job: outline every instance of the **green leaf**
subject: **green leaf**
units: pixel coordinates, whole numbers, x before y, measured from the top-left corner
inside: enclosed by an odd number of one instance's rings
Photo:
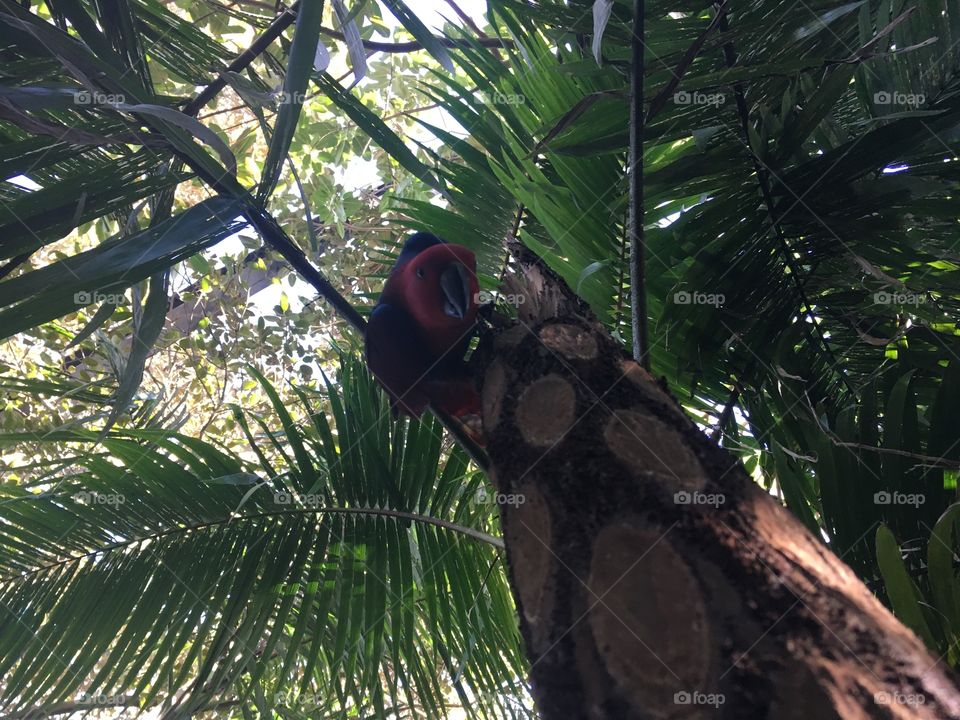
[[[423,23],[406,5],[402,0],[382,0],[391,12],[426,50],[450,73],[454,72],[453,62],[443,45],[430,31]]]
[[[943,372],[941,384],[934,403],[930,411],[930,431],[927,449],[929,455],[945,459],[960,459],[960,442],[958,438],[956,412],[960,405],[960,361],[955,354]]]
[[[614,4],[614,0],[595,0],[592,7],[593,27],[593,36],[591,49],[596,63],[600,66],[602,55],[602,38],[606,27],[611,15]]]
[[[270,195],[279,180],[281,170],[291,146],[314,64],[319,39],[323,10],[323,1],[301,3],[298,14],[283,85],[283,92],[258,191],[258,197],[262,201]]]
[[[169,306],[168,286],[170,270],[163,270],[150,278],[148,294],[139,321],[135,326],[131,349],[114,400],[114,407],[100,435],[104,437],[111,427],[130,405],[141,383],[147,359],[163,328]]]
[[[953,637],[960,634],[960,586],[954,565],[955,549],[958,545],[957,524],[960,520],[960,504],[954,504],[947,509],[934,526],[928,546],[928,568],[927,575],[935,607],[946,619]]]
[[[917,634],[932,651],[937,651],[938,646],[931,632],[918,601],[919,593],[907,571],[900,554],[900,549],[893,535],[886,525],[880,523],[876,535],[876,548],[877,560],[887,594],[896,615],[903,623]]]
[[[249,461],[201,440],[158,430],[129,432],[113,428],[97,452],[90,452],[92,432],[62,432],[29,437],[52,448],[65,441],[81,450],[53,492],[36,494],[8,484],[0,489],[0,601],[13,612],[0,616],[0,671],[17,689],[2,698],[14,711],[66,701],[79,694],[135,694],[145,708],[179,700],[178,709],[188,714],[217,699],[195,689],[215,685],[243,697],[262,681],[274,697],[299,689],[316,695],[318,705],[351,704],[364,716],[373,717],[387,686],[409,692],[432,718],[445,716],[447,701],[432,658],[439,642],[458,683],[473,697],[485,696],[493,716],[533,716],[515,705],[519,689],[506,693],[525,668],[506,578],[489,534],[464,522],[446,497],[457,491],[467,460],[455,449],[447,460],[436,421],[392,420],[362,362],[345,355],[331,397],[303,388],[300,394],[313,423],[295,420],[286,406],[275,439],[296,458],[298,443],[319,453],[318,474],[339,466],[351,493],[350,502],[309,504],[299,483],[287,483],[291,465],[281,466],[279,476],[259,478],[244,470]],[[489,646],[461,628],[489,628]],[[403,515],[384,507],[384,498],[394,491]],[[495,507],[491,515],[471,518],[475,523],[495,521]],[[284,407],[275,387],[262,385]],[[470,658],[457,669],[457,658]]]
[[[106,323],[115,312],[118,306],[116,303],[108,301],[103,302],[94,315],[87,323],[71,340],[65,347],[65,350],[78,345],[93,334],[94,332]]]
[[[347,12],[342,0],[333,0],[333,7],[344,36],[350,58],[350,62],[354,75],[354,81],[352,85],[359,83],[367,73],[366,53],[360,33],[351,14]],[[317,69],[318,72],[325,72],[325,69]]]
[[[107,104],[115,109],[156,117],[184,130],[209,146],[215,151],[232,175],[236,175],[237,169],[236,160],[229,146],[214,132],[196,119],[173,109],[157,105],[141,103],[130,104],[122,103]]]
[[[820,14],[815,21],[808,24],[795,31],[794,37],[797,41],[805,38],[826,28],[833,21],[859,8],[864,4],[864,0],[858,1],[845,4],[831,9],[826,12]]]
[[[92,249],[0,283],[0,339],[70,313],[94,301],[99,295],[116,293],[165,269],[234,233],[247,223],[238,219],[242,205],[237,201],[215,197],[197,204],[181,214],[140,232],[107,241]]]
[[[820,529],[811,507],[811,499],[806,488],[806,479],[791,467],[789,459],[780,444],[775,441],[771,444],[776,467],[777,477],[787,505],[791,511],[795,514],[814,535],[819,537]]]
[[[581,272],[577,280],[575,292],[579,294],[581,293],[581,286],[588,278],[596,273],[609,264],[607,261],[596,261],[585,267]]]
[[[364,131],[375,142],[386,151],[402,166],[418,178],[434,189],[441,187],[430,169],[420,161],[401,139],[380,118],[357,99],[354,95],[347,91],[327,73],[314,75],[314,81],[320,89]]]

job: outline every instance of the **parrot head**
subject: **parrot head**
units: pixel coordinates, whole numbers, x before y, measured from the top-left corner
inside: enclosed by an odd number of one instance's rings
[[[432,333],[460,333],[474,325],[477,312],[477,295],[479,287],[476,275],[476,261],[474,253],[464,246],[444,242],[427,233],[417,233],[407,241],[388,282],[390,299],[396,301],[410,313],[416,323],[428,336]]]

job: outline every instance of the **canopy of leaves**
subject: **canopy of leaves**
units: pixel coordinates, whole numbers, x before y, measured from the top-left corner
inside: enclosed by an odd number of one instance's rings
[[[527,715],[524,670],[490,507],[470,505],[481,480],[459,451],[443,445],[436,423],[392,422],[356,360],[357,334],[337,323],[325,305],[302,305],[309,292],[261,242],[267,216],[355,306],[367,307],[404,228],[428,229],[477,251],[484,287],[494,293],[512,272],[504,241],[513,235],[550,264],[630,348],[627,156],[631,2],[490,0],[483,27],[450,24],[436,37],[405,3],[339,2],[276,14],[265,4],[56,1],[0,4],[0,312],[4,494],[0,540],[0,667],[4,702],[16,710],[101,697],[179,714],[212,710],[239,715],[250,702],[263,714],[441,716],[452,703],[469,715]],[[691,413],[867,581],[925,641],[956,664],[960,587],[953,566],[960,439],[951,411],[960,405],[960,275],[956,204],[960,9],[951,4],[749,2],[735,6],[653,0],[646,2],[643,186],[651,363]],[[372,186],[348,189],[344,170],[370,157],[376,174]],[[248,306],[246,293],[274,285],[275,308]],[[426,50],[373,56],[380,44],[399,40]],[[319,379],[343,363],[335,384]]]

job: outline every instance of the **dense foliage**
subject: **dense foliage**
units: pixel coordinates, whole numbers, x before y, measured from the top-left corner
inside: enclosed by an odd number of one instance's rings
[[[433,421],[394,421],[358,360],[359,337],[275,253],[278,241],[293,241],[355,307],[365,310],[405,228],[426,228],[477,251],[482,283],[510,313],[508,238],[514,236],[548,262],[630,348],[627,152],[631,2],[489,0],[487,15],[463,16],[435,36],[402,2],[305,3],[296,14],[261,3],[54,0],[0,4],[0,371],[0,473],[0,699],[10,710],[141,706],[170,718],[208,711],[233,716],[530,716],[525,671],[486,482]],[[959,662],[960,586],[953,565],[960,436],[951,412],[960,405],[960,273],[955,193],[960,119],[960,9],[953,4],[750,2],[736,6],[648,1],[645,52],[644,211],[651,363],[692,415],[836,552],[938,653]]]

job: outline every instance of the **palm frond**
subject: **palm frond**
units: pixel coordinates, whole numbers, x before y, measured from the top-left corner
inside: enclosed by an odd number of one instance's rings
[[[103,442],[107,457],[91,452],[92,433],[65,431],[51,435],[46,442],[69,442],[80,450],[72,466],[40,488],[5,487],[0,507],[0,636],[3,703],[7,713],[100,695],[134,697],[141,708],[162,706],[165,717],[178,717],[256,695],[309,694],[325,707],[383,714],[389,707],[402,716],[437,715],[459,696],[469,717],[518,717],[510,698],[522,695],[524,662],[494,530],[494,505],[477,500],[482,477],[470,471],[462,451],[444,448],[437,422],[392,421],[374,383],[355,361],[345,359],[336,386],[330,381],[323,391],[299,388],[302,419],[294,419],[275,393],[276,417],[254,417],[256,453],[249,458],[230,454],[210,444],[165,430],[116,430]]]

